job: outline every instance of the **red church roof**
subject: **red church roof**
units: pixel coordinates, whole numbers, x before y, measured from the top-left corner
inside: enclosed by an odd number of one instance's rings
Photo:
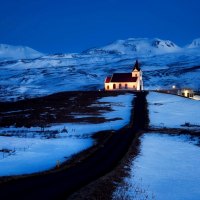
[[[110,81],[111,82],[136,82],[137,81],[137,77],[132,77],[132,73],[114,73]]]
[[[111,77],[106,77],[105,82],[105,83],[109,83],[111,79]]]
[[[138,78],[139,77],[132,77],[132,73],[115,73],[111,76],[113,77],[106,77],[105,82],[105,83],[116,82],[137,82]],[[137,59],[134,65],[133,72],[136,69],[138,71],[142,70],[140,68],[140,66],[138,61]]]

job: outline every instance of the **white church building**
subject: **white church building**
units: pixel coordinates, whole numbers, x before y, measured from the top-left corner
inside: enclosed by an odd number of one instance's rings
[[[131,73],[115,73],[110,77],[106,77],[104,84],[105,89],[106,91],[121,90],[136,90],[138,91],[143,90],[142,69],[141,71],[140,66],[137,60],[136,60],[135,64]]]

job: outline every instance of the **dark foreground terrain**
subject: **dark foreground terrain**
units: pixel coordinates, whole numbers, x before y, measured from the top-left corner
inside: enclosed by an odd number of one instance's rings
[[[97,100],[103,97],[112,96],[116,96],[120,94],[119,92],[89,91],[88,92],[78,91],[73,92],[64,92],[51,95],[43,97],[32,99],[23,100],[15,102],[0,102],[0,127],[12,126],[19,127],[46,126],[51,123],[79,122],[100,123],[106,121],[106,119],[99,116],[100,113],[106,111],[110,111],[111,108],[108,106],[99,107],[100,101],[97,105]],[[75,116],[86,115],[86,117],[80,119]]]
[[[112,133],[111,137],[99,148],[89,156],[84,159],[79,163],[74,166],[69,168],[65,168],[53,171],[48,173],[31,176],[20,178],[15,179],[3,182],[0,185],[0,199],[7,199],[5,200],[14,199],[57,199],[67,199],[67,197],[82,187],[104,175],[112,170],[116,166],[126,153],[131,145],[132,141],[137,135],[138,131],[147,128],[148,122],[147,118],[146,101],[146,95],[145,91],[140,93],[136,93],[135,103],[131,121],[130,126],[123,128],[120,130]],[[62,102],[63,98],[62,93],[61,96],[54,97],[50,96],[50,98],[44,99],[39,99],[39,106],[43,102],[47,106],[53,106],[55,102],[59,101]],[[28,104],[17,102],[15,103],[11,104],[6,108],[12,108],[11,110],[17,109],[20,110],[20,106],[29,105]],[[31,102],[37,102],[38,100],[31,100]],[[21,104],[19,106],[16,104]],[[3,112],[7,112],[7,110]]]

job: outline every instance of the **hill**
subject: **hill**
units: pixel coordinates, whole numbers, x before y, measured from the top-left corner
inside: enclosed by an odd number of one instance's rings
[[[23,46],[16,46],[4,44],[0,44],[0,60],[10,60],[25,59],[29,59],[41,57],[43,54],[29,47]]]
[[[179,87],[190,87],[196,89],[200,89],[200,49],[197,44],[191,48],[191,46],[194,42],[185,47],[180,47],[174,43],[168,40],[140,38],[138,39],[131,38],[126,40],[119,40],[103,47],[90,49],[81,53],[69,54],[61,54],[47,55],[37,58],[32,59],[4,60],[0,61],[0,72],[1,76],[0,83],[0,101],[8,101],[46,95],[61,91],[94,90],[103,89],[104,85],[103,85],[105,77],[115,72],[129,72],[131,69],[136,59],[139,59],[144,77],[144,89],[161,89],[171,88],[173,84]],[[34,54],[26,54],[29,55],[42,55],[41,54]],[[16,55],[20,51],[16,50]]]

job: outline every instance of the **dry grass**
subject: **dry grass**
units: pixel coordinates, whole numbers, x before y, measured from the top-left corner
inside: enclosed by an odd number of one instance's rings
[[[122,93],[117,92],[100,92],[94,91],[82,92],[78,92],[64,92],[44,97],[39,98],[31,99],[15,102],[8,102],[6,103],[0,102],[0,127],[14,126],[19,127],[25,127],[38,126],[42,127],[46,126],[51,123],[57,123],[78,122],[97,123],[102,123],[107,120],[99,114],[103,112],[111,111],[111,106],[101,102],[97,102],[99,98],[110,96],[116,96]],[[117,120],[116,118],[112,120]],[[82,116],[81,118],[78,116]]]

